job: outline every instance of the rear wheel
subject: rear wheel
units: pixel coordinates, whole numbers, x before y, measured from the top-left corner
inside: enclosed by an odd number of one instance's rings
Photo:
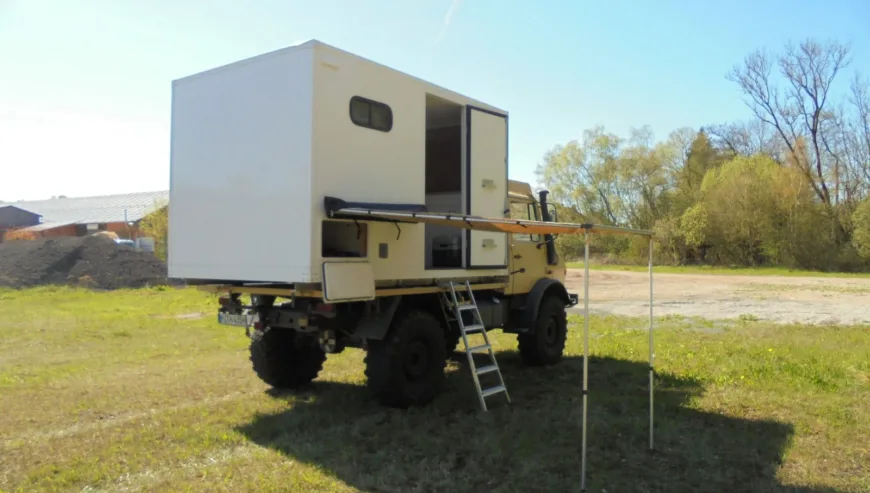
[[[461,333],[457,327],[448,325],[448,329],[445,333],[445,346],[447,354],[455,352],[459,344],[461,337]]]
[[[294,389],[309,383],[316,378],[324,363],[326,356],[314,338],[302,336],[291,330],[274,328],[263,331],[254,331],[251,337],[250,350],[250,358],[255,372],[262,381],[277,389]]]
[[[534,330],[528,333],[518,335],[519,351],[522,359],[525,364],[532,366],[552,365],[560,361],[564,350],[567,334],[567,316],[564,302],[555,296],[549,296],[543,300],[539,308]]]
[[[382,404],[392,407],[402,408],[425,405],[432,401],[440,390],[445,377],[446,353],[444,331],[438,320],[428,312],[416,310],[397,315],[385,340],[371,342],[365,359],[366,367],[367,385]]]

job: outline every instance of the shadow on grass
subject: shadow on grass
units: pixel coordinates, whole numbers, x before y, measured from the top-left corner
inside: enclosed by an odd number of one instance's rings
[[[449,374],[445,392],[429,407],[404,411],[387,409],[375,403],[363,386],[317,381],[309,392],[275,397],[285,399],[293,406],[278,415],[261,415],[239,430],[256,443],[315,466],[351,486],[364,491],[426,492],[437,491],[463,492],[502,491],[541,492],[580,491],[582,358],[566,358],[560,365],[544,368],[524,368],[516,352],[501,352],[498,356],[513,403],[507,406],[501,395],[488,398],[489,413],[479,412],[473,384],[465,366]],[[643,363],[605,358],[589,358],[589,383],[587,491],[594,492],[756,492],[783,491],[823,493],[836,491],[782,486],[774,475],[793,430],[790,425],[771,421],[753,421],[693,410],[686,405],[703,390],[698,382],[664,374],[657,377],[656,408],[656,452],[648,451],[648,371]]]

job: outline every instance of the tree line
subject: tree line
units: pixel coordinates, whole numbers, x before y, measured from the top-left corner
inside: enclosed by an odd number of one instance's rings
[[[743,121],[674,130],[663,141],[656,141],[648,125],[632,130],[627,137],[618,136],[599,126],[584,131],[581,139],[558,145],[546,152],[536,171],[539,184],[551,191],[551,200],[558,204],[560,220],[591,222],[655,230],[657,238],[654,254],[662,263],[749,266],[771,265],[820,270],[855,271],[870,267],[870,83],[859,72],[850,78],[842,75],[851,62],[849,45],[810,39],[786,46],[777,53],[757,49],[725,75],[740,88],[753,117]],[[625,263],[645,259],[648,251],[645,239],[627,237],[595,237],[595,251]],[[583,238],[568,234],[555,240],[561,255],[570,259],[583,258]]]

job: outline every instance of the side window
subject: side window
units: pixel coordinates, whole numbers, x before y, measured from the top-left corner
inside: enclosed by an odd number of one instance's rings
[[[391,108],[386,104],[367,99],[359,96],[353,96],[350,101],[350,117],[353,123],[359,126],[385,132],[389,132],[392,128],[393,124],[393,117]]]
[[[510,203],[510,219],[532,220],[535,221],[539,220],[538,213],[537,204],[532,204]],[[518,241],[533,242],[540,242],[540,235],[518,234],[513,234],[513,238]]]

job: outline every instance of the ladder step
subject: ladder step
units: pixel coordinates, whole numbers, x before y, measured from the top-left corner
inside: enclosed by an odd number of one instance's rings
[[[498,367],[495,365],[485,365],[487,366],[482,366],[477,369],[477,375],[481,375],[493,372],[498,370]]]
[[[487,350],[491,349],[491,345],[489,344],[485,344],[477,346],[471,347],[467,351],[472,352],[483,350]]]
[[[484,397],[488,397],[495,394],[506,391],[505,386],[501,385],[497,386],[482,390],[481,393]]]
[[[473,310],[477,308],[475,304],[461,304],[457,307],[462,311]]]
[[[486,326],[478,324],[474,324],[476,325],[469,325],[465,326],[465,331],[466,333],[473,332],[477,332],[484,331]]]

